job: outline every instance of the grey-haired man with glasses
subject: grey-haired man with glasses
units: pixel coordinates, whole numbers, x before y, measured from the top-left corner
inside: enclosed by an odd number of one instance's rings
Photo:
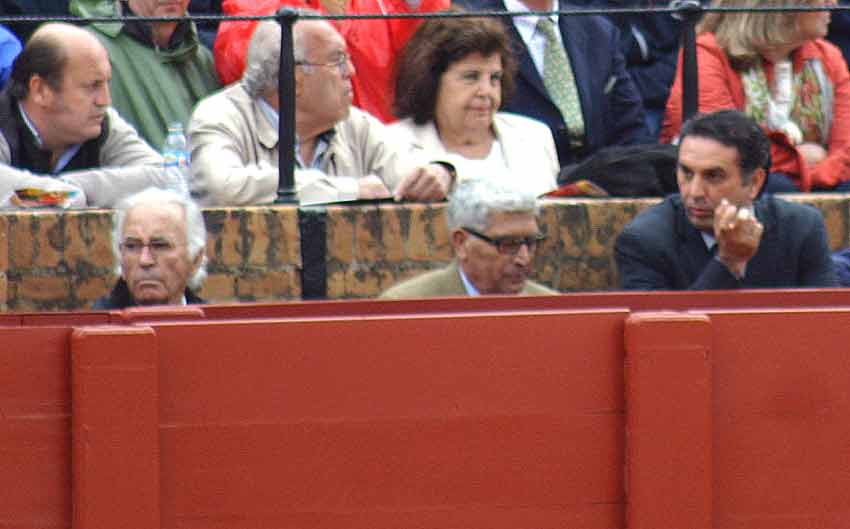
[[[119,309],[142,305],[180,305],[205,303],[193,290],[200,287],[205,275],[205,249],[207,236],[203,216],[197,205],[188,197],[166,190],[151,188],[126,198],[117,206],[113,234],[113,249],[118,264],[116,271],[120,277],[112,291],[94,304],[93,309]]]
[[[536,250],[543,239],[537,221],[539,209],[536,197],[531,193],[516,187],[505,178],[480,178],[460,182],[450,197],[447,214],[451,242],[456,258],[445,268],[429,272],[398,284],[383,293],[381,298],[406,298],[491,295],[497,294],[544,295],[557,293],[544,286],[528,280]]]
[[[300,203],[332,202],[393,197],[398,200],[433,201],[444,199],[453,182],[453,169],[446,164],[431,163],[415,154],[411,145],[394,137],[376,118],[352,106],[352,76],[356,73],[344,39],[330,23],[323,20],[299,19],[293,26],[293,50],[295,61],[295,186]],[[278,182],[279,73],[281,38],[280,26],[275,21],[262,21],[255,30],[248,49],[246,69],[241,80],[200,102],[194,111],[189,127],[193,173],[192,192],[204,206],[241,206],[272,202],[275,198]]]

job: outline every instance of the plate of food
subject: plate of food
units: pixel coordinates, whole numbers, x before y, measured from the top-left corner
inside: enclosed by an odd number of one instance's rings
[[[69,205],[71,201],[79,192],[75,190],[50,190],[35,188],[24,188],[15,190],[11,198],[11,203],[18,207],[27,208],[46,208],[50,207],[65,208]]]

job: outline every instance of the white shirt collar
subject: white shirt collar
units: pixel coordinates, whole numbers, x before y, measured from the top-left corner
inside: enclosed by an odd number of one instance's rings
[[[538,20],[542,17],[536,16],[526,16],[522,17],[512,17],[513,23],[523,41],[535,67],[542,77],[543,75],[544,57],[546,42],[545,36],[537,29]],[[531,11],[521,0],[503,0],[506,10],[513,13],[523,13]],[[558,14],[548,16],[557,30],[553,32],[563,47],[562,35],[558,29]],[[559,4],[558,0],[553,0],[550,10],[555,11],[559,10]]]
[[[534,16],[525,16],[523,17],[512,17],[513,22],[523,38],[527,42],[537,30],[537,26],[538,20],[542,17]],[[507,12],[515,13],[523,13],[531,11],[527,5],[520,0],[503,0]],[[549,10],[554,11],[559,11],[559,0],[553,0]],[[549,15],[549,18],[557,28],[558,22],[558,14]]]
[[[464,272],[462,266],[458,262],[458,269],[460,277],[466,291],[469,296],[479,296],[481,295],[477,288],[473,285]]]
[[[76,144],[69,147],[61,154],[56,163],[51,169],[51,174],[57,174],[62,171],[81,148],[81,144]],[[35,139],[39,147],[43,149],[44,143],[42,138],[34,124],[29,117],[22,105],[18,101],[18,108],[24,122],[27,126]]]
[[[270,125],[276,130],[279,128],[279,115],[278,111],[273,108],[269,103],[262,98],[258,97],[257,101],[261,109],[268,120]]]
[[[700,233],[706,246],[709,251],[711,251],[713,247],[717,244],[715,237],[701,230]]]

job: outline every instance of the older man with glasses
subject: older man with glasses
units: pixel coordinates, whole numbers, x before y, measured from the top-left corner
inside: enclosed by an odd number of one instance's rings
[[[447,164],[429,163],[414,156],[411,144],[396,140],[376,118],[352,106],[352,77],[355,72],[343,38],[331,24],[322,20],[299,19],[293,26],[295,74],[296,192],[301,203],[330,202],[394,197],[399,200],[432,201],[444,199],[453,182],[453,168]],[[256,27],[249,46],[246,69],[241,80],[200,102],[194,112],[189,127],[193,173],[192,192],[204,206],[242,206],[274,202],[278,185],[279,68],[280,64],[281,29],[275,21],[263,21]]]
[[[544,286],[528,280],[535,252],[543,237],[539,231],[537,217],[539,210],[536,198],[533,194],[518,188],[505,177],[494,178],[464,180],[459,184],[450,198],[447,215],[451,241],[456,259],[446,268],[429,272],[393,286],[382,294],[382,298],[404,298],[490,295],[495,294],[544,295],[557,293]]]
[[[94,304],[93,309],[119,309],[140,305],[180,305],[205,303],[192,289],[199,288],[205,276],[205,249],[207,236],[203,217],[197,205],[188,197],[164,190],[151,188],[129,197],[119,204],[116,212],[113,237],[113,249],[118,263],[117,272],[120,277],[112,291]]]

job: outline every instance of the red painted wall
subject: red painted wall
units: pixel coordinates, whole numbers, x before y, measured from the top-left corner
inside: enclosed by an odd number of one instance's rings
[[[270,527],[328,528],[465,527],[500,528],[596,527],[665,528],[834,528],[850,526],[850,389],[850,366],[845,345],[850,337],[850,308],[713,309],[697,312],[631,313],[627,309],[512,311],[505,305],[499,312],[333,317],[296,320],[199,320],[195,314],[133,326],[46,326],[0,327],[0,525],[3,529],[153,527],[212,529]],[[765,297],[729,293],[730,306],[757,305]],[[458,310],[483,306],[456,301]]]

